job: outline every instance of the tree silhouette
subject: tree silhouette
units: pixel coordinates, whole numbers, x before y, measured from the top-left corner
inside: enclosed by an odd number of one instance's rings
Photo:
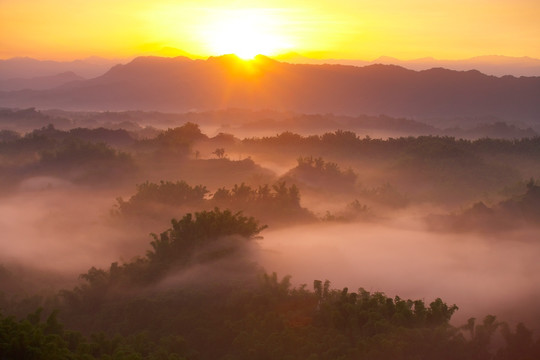
[[[220,159],[224,157],[225,153],[225,149],[223,148],[217,148],[216,150],[211,153],[214,154]]]

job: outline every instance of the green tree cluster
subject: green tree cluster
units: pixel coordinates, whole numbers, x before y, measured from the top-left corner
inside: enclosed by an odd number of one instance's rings
[[[540,188],[532,178],[526,185],[526,189],[524,193],[500,202],[492,206],[488,206],[483,202],[478,202],[459,213],[455,213],[442,215],[431,215],[426,218],[431,228],[435,230],[454,231],[458,232],[465,231],[485,231],[489,232],[498,231],[511,230],[524,225],[531,226],[537,226],[540,222]]]
[[[478,324],[472,319],[460,329],[451,325],[450,320],[457,308],[438,298],[428,304],[423,301],[388,297],[382,292],[371,293],[361,288],[356,292],[331,288],[329,281],[314,280],[312,291],[305,286],[292,287],[289,275],[279,280],[277,275],[252,271],[251,276],[240,277],[236,273],[228,277],[210,273],[193,281],[167,287],[151,287],[172,273],[189,270],[197,256],[210,249],[211,254],[201,261],[211,261],[232,255],[229,248],[224,252],[214,246],[229,237],[253,238],[263,229],[255,219],[225,210],[216,209],[187,215],[180,220],[173,220],[171,228],[153,237],[152,248],[146,255],[121,265],[114,262],[108,270],[93,268],[81,276],[85,283],[71,291],[63,290],[59,313],[52,311],[45,322],[40,321],[41,309],[21,320],[0,315],[0,355],[7,359],[218,359],[305,359],[424,360],[433,359],[456,360],[514,360],[537,359],[540,354],[540,339],[534,339],[531,331],[520,323],[514,330],[491,315]],[[493,339],[500,333],[504,343],[497,349],[493,347]],[[66,326],[83,333],[64,330]],[[221,279],[214,283],[206,277]]]
[[[95,184],[96,183],[101,183],[105,180],[116,181],[126,178],[129,174],[133,174],[136,168],[135,164],[131,156],[127,153],[116,150],[104,143],[96,143],[75,139],[67,139],[60,142],[54,147],[48,150],[44,150],[40,152],[40,160],[35,166],[35,170],[46,173],[51,173],[66,176],[75,182]]]
[[[18,320],[12,316],[0,316],[0,358],[8,360],[50,360],[54,359],[77,360],[89,360],[93,359],[108,360],[116,359],[121,360],[179,360],[186,359],[186,347],[184,338],[176,336],[165,336],[157,341],[151,340],[145,332],[125,337],[120,335],[108,336],[102,332],[93,334],[87,337],[78,332],[66,330],[58,319],[58,312],[54,311],[42,322],[43,309],[39,308],[36,312],[30,314],[24,319]]]
[[[322,187],[336,188],[342,190],[352,190],[356,184],[358,175],[351,169],[345,170],[346,171],[341,170],[338,164],[334,162],[326,161],[321,157],[311,157],[299,157],[297,160],[297,167],[290,172],[291,176],[299,177],[305,181],[313,182]]]
[[[191,186],[184,181],[178,181],[174,182],[166,181],[162,181],[158,184],[147,181],[136,186],[136,193],[127,201],[123,200],[121,197],[117,198],[116,211],[117,215],[130,216],[138,215],[145,216],[150,215],[152,207],[156,205],[163,205],[176,207],[186,205],[199,205],[203,202],[205,195],[209,192],[206,187],[201,185]]]
[[[267,184],[253,187],[244,183],[236,184],[230,189],[223,187],[217,189],[211,196],[205,186],[201,185],[191,186],[184,181],[152,183],[148,181],[137,186],[137,192],[126,201],[118,197],[113,213],[128,219],[132,218],[143,219],[153,218],[158,219],[167,216],[171,216],[180,211],[184,211],[188,208],[196,206],[210,209],[216,207],[227,208],[248,213],[267,222],[300,221],[308,221],[316,219],[309,211],[300,205],[300,191],[295,184],[289,186],[283,181],[276,182],[271,186]]]
[[[138,257],[129,262],[120,265],[116,262],[112,263],[109,270],[98,269],[93,267],[86,273],[79,276],[86,282],[71,291],[63,291],[62,295],[67,302],[76,307],[82,306],[88,309],[98,306],[110,295],[130,288],[155,284],[172,272],[179,271],[195,264],[215,261],[231,256],[241,249],[245,242],[253,238],[267,226],[262,226],[252,217],[243,216],[240,212],[234,213],[229,210],[222,210],[215,208],[214,210],[189,213],[179,220],[171,219],[172,227],[158,234],[151,234],[153,239],[150,244],[152,248],[144,257]],[[226,241],[231,239],[235,241]]]
[[[153,153],[153,159],[184,158],[190,154],[194,142],[207,139],[207,136],[202,133],[198,125],[187,121],[183,126],[168,129],[160,133],[156,138],[140,140],[135,144],[135,148],[139,150],[149,151]]]

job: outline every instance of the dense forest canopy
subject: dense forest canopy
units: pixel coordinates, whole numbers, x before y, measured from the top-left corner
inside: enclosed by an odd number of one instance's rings
[[[304,286],[292,289],[289,276],[279,280],[275,272],[271,275],[254,270],[255,265],[245,265],[240,268],[210,268],[210,271],[229,271],[214,279],[199,278],[159,287],[159,279],[193,266],[193,260],[204,264],[217,263],[225,257],[234,262],[242,262],[227,239],[232,234],[247,240],[262,231],[255,219],[217,209],[209,212],[188,214],[178,221],[172,219],[172,227],[154,238],[151,251],[145,256],[124,264],[113,263],[108,270],[92,268],[80,277],[85,282],[71,290],[61,290],[59,297],[46,305],[48,314],[45,321],[41,322],[43,307],[27,315],[26,319],[0,315],[0,351],[9,358],[46,358],[57,357],[106,359],[142,358],[149,359],[166,358],[229,359],[248,358],[387,359],[391,358],[408,359],[507,359],[536,358],[540,353],[540,339],[533,340],[531,332],[521,323],[514,329],[490,315],[478,324],[473,317],[460,328],[448,323],[458,306],[448,305],[438,298],[426,305],[423,300],[404,300],[399,297],[391,298],[380,292],[372,293],[361,288],[356,292],[349,292],[349,288],[331,289],[329,281],[314,280],[312,291]],[[493,354],[490,345],[498,329],[504,341]],[[17,308],[17,304],[3,297],[1,303],[4,309]],[[207,248],[209,242],[223,242],[226,248]],[[80,331],[66,330],[63,322]],[[246,267],[252,270],[251,275],[245,274]],[[52,306],[59,307],[62,311],[52,310]]]
[[[234,131],[256,126],[269,113],[261,112],[251,125],[249,119],[255,112],[190,113],[181,115],[138,112],[114,113],[76,113],[30,110],[1,110],[0,121],[13,125],[21,115],[29,121],[0,131],[0,220],[5,236],[0,253],[0,356],[9,359],[394,359],[537,359],[540,355],[540,314],[533,305],[540,299],[536,281],[540,204],[540,141],[538,137],[466,139],[443,134],[373,137],[354,131],[354,127],[330,127],[355,120],[376,121],[371,118],[275,113],[278,122],[295,116],[300,128],[313,119],[332,124],[325,133],[285,132],[244,137],[203,127],[228,118]],[[455,301],[452,291],[472,288],[451,283],[456,275],[470,271],[473,280],[482,279],[479,274],[495,267],[519,285],[498,285],[499,293],[475,288],[476,308]],[[351,285],[335,287],[324,277],[308,277],[311,269],[298,276],[284,269],[303,266],[305,257],[312,257],[321,272],[332,268],[333,283],[342,284],[344,277],[354,278]],[[382,287],[389,278],[412,287],[414,296],[404,296]],[[383,126],[420,128],[421,123],[381,117]],[[447,286],[447,292],[427,297],[428,279]],[[307,240],[312,235],[326,236],[320,250]],[[355,279],[354,268],[373,271]],[[494,302],[503,313],[483,311]],[[385,248],[390,237],[403,244]],[[52,125],[32,127],[34,122],[50,121]],[[508,256],[522,255],[517,265]],[[371,244],[380,241],[380,251]],[[473,258],[487,252],[487,258]]]

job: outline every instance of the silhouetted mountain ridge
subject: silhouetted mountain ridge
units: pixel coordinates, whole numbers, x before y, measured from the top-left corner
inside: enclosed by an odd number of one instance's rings
[[[437,59],[432,57],[426,57],[408,60],[402,60],[394,57],[386,56],[381,56],[373,60],[343,59],[316,59],[307,57],[297,53],[288,53],[275,56],[274,58],[281,61],[303,64],[339,64],[357,66],[364,66],[377,63],[398,65],[413,70],[424,70],[436,67],[441,67],[453,70],[464,71],[476,69],[488,75],[503,76],[507,75],[520,76],[540,76],[540,59],[525,57],[513,57],[497,55],[486,55],[478,56],[466,59],[452,60]]]
[[[88,58],[70,61],[39,60],[27,57],[18,57],[7,59],[0,59],[0,81],[9,79],[18,78],[30,79],[35,77],[52,76],[60,73],[73,72],[85,78],[90,78],[102,75],[113,65],[127,60],[107,59],[94,56]]]
[[[206,60],[193,60],[185,58],[140,57],[125,65],[116,65],[100,77],[63,86],[54,90],[18,92],[0,94],[0,106],[102,110],[149,110],[172,111],[207,110],[229,108],[266,109],[289,110],[309,113],[380,114],[421,118],[432,117],[490,116],[514,120],[537,121],[540,116],[540,77],[518,78],[512,76],[498,77],[485,75],[477,71],[458,71],[436,68],[420,71],[409,70],[399,66],[377,64],[360,67],[341,65],[307,65],[283,63],[260,55],[252,61],[244,61],[233,55],[227,55]]]

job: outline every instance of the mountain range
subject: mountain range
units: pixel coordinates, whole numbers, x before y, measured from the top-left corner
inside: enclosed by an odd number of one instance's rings
[[[396,65],[413,70],[425,70],[438,67],[460,71],[477,70],[487,75],[502,76],[508,75],[517,76],[540,76],[540,59],[525,57],[514,57],[494,55],[480,56],[466,59],[452,60],[444,60],[427,57],[409,60],[404,60],[387,56],[382,56],[373,60],[345,59],[315,59],[293,52],[289,52],[270,57],[277,61],[298,64],[334,64],[360,66],[379,64]],[[26,57],[18,57],[7,59],[0,59],[0,85],[4,80],[19,79],[28,79],[37,77],[54,76],[61,73],[72,72],[84,78],[92,78],[102,75],[113,66],[117,64],[126,64],[134,58],[110,59],[93,56],[88,58],[69,61],[38,60]],[[191,59],[207,59],[204,57],[171,47],[165,47],[140,56],[177,57],[187,57]]]
[[[76,110],[152,110],[180,112],[232,108],[291,110],[306,113],[366,114],[382,114],[417,118],[494,116],[505,120],[533,122],[540,122],[540,77],[489,76],[476,71],[458,71],[439,68],[416,71],[393,65],[376,64],[367,66],[295,64],[280,62],[260,55],[251,61],[243,61],[232,54],[203,60],[193,60],[189,58],[139,57],[126,64],[116,65],[104,74],[93,79],[74,81],[53,89],[0,92],[0,107],[17,107],[58,108]]]
[[[361,60],[339,59],[315,59],[303,56],[297,53],[292,52],[276,56],[275,59],[279,61],[301,64],[337,64],[359,66],[363,66],[376,64],[395,65],[401,66],[413,70],[426,70],[439,67],[448,69],[461,71],[476,70],[488,75],[501,76],[509,75],[518,76],[540,76],[540,59],[525,57],[513,57],[492,55],[475,57],[466,59],[452,60],[441,60],[430,57],[408,60],[403,60],[387,56],[383,56],[371,61]]]
[[[0,59],[0,86],[5,80],[22,79],[28,80],[32,78],[41,77],[46,77],[55,76],[62,73],[72,72],[81,77],[86,78],[92,78],[102,75],[106,72],[113,66],[120,63],[129,61],[124,59],[108,59],[94,56],[89,58],[67,61],[39,60],[27,57],[18,57],[7,59]]]

